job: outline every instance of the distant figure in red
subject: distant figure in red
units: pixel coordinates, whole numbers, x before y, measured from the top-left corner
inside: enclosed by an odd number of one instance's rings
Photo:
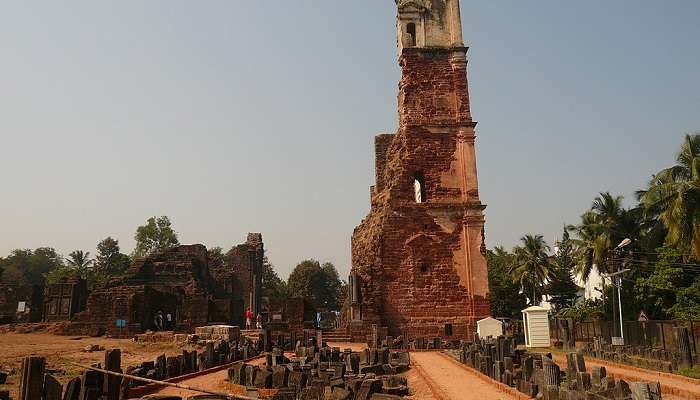
[[[246,329],[250,329],[252,328],[252,324],[253,312],[248,308],[245,313],[246,323]]]
[[[258,314],[256,320],[256,329],[262,329],[262,318],[261,314]]]

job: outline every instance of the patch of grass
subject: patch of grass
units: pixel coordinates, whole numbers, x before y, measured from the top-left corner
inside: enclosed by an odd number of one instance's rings
[[[678,369],[677,374],[696,379],[700,379],[700,366],[696,366],[692,368],[688,368]]]

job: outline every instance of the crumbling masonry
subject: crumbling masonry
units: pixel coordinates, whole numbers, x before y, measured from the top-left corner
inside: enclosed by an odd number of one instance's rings
[[[352,239],[352,271],[349,294],[351,304],[349,330],[354,340],[363,340],[372,325],[386,327],[391,335],[470,338],[475,330],[475,321],[489,315],[488,281],[485,257],[483,205],[479,198],[475,151],[475,123],[471,118],[467,80],[466,48],[463,43],[458,0],[397,0],[399,61],[402,71],[398,97],[399,127],[395,134],[380,134],[375,139],[376,184],[371,189],[371,212],[354,231]]]
[[[191,333],[196,327],[212,323],[242,325],[245,309],[249,307],[256,313],[260,311],[261,295],[261,275],[264,253],[262,234],[250,232],[245,243],[235,246],[227,253],[224,263],[220,265],[212,264],[205,246],[200,244],[194,245],[181,245],[146,257],[136,258],[127,272],[92,291],[87,298],[85,310],[70,317],[71,324],[64,326],[62,334],[99,334],[106,332],[115,335],[132,335],[148,330],[160,329]],[[156,315],[162,315],[162,327],[156,327]],[[123,321],[123,326],[117,326],[116,321]]]

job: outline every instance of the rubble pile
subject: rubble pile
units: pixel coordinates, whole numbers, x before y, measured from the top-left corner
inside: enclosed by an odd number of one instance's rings
[[[311,346],[307,347],[297,346],[295,354],[291,359],[284,356],[282,351],[276,348],[267,356],[266,365],[261,367],[240,363],[235,364],[228,372],[230,383],[243,386],[252,397],[261,389],[275,389],[274,400],[303,400],[331,398],[337,400],[381,400],[400,399],[409,394],[406,378],[396,374],[407,371],[411,362],[407,351],[391,351],[388,347],[368,349],[358,352],[352,352],[349,348],[343,351],[339,348],[321,347]]]
[[[183,350],[181,355],[167,357],[163,354],[152,361],[144,362],[140,365],[127,368],[126,373],[130,375],[159,380],[169,379],[201,371],[242,360],[247,360],[260,354],[258,345],[247,340],[243,342],[215,341],[207,341],[202,351],[192,350]],[[131,387],[143,386],[143,382],[131,381]]]
[[[196,327],[194,336],[200,340],[215,340],[228,341],[230,342],[239,340],[240,333],[240,329],[238,326],[220,325],[209,325],[211,326]]]

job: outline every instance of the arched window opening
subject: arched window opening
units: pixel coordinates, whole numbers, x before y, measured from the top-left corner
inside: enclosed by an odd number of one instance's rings
[[[425,185],[425,179],[422,173],[418,172],[414,176],[414,194],[416,203],[422,203],[427,200],[426,196]]]
[[[425,274],[429,272],[429,267],[425,264],[420,267],[420,269],[421,273]]]
[[[409,44],[412,48],[416,46],[416,27],[415,23],[408,23],[407,26],[407,33],[409,37]]]

